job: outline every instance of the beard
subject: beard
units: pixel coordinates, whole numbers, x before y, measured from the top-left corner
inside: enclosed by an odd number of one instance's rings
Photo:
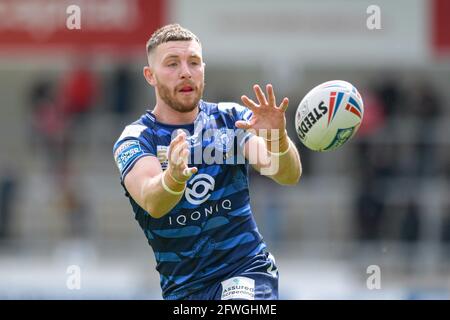
[[[156,86],[160,97],[166,104],[174,110],[183,113],[187,113],[193,111],[197,107],[200,100],[203,94],[204,86],[204,80],[199,87],[197,87],[191,83],[188,84],[194,89],[194,93],[190,96],[184,99],[180,96],[179,88],[177,87],[172,91],[170,88],[158,81]]]

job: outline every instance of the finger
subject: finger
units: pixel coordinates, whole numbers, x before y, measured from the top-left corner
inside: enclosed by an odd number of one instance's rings
[[[170,143],[168,150],[168,156],[172,154],[173,153],[172,150],[173,150],[181,143],[186,139],[185,133],[184,133],[180,130],[178,130],[178,134],[177,135]]]
[[[179,141],[178,140],[184,139],[186,138],[186,134],[183,130],[179,129],[176,130],[176,135],[174,139],[171,141],[175,140]]]
[[[183,132],[185,131],[179,129],[178,132],[178,136],[181,141],[186,141],[187,137],[186,132]]]
[[[254,85],[253,89],[261,106],[266,106],[268,103],[264,94],[262,90],[259,85]]]
[[[171,141],[170,145],[172,145],[172,146],[177,144],[181,141],[183,136],[181,135],[183,134],[177,134],[173,140]]]
[[[175,150],[177,150],[177,149],[181,142],[182,144],[182,137],[180,136],[178,136],[172,140],[168,148],[167,154],[170,159],[170,156],[174,154]]]
[[[183,156],[183,152],[184,150],[189,152],[189,150],[187,150],[188,146],[187,142],[179,142],[172,150],[171,155],[169,159],[170,162],[178,166],[182,164],[184,160]]]
[[[183,162],[187,164],[188,162],[188,160],[190,153],[189,149],[183,149],[180,153],[180,157],[183,161]]]
[[[237,128],[246,130],[251,128],[251,126],[249,122],[241,120],[235,122],[235,125]]]
[[[189,178],[194,174],[198,172],[198,169],[196,167],[192,167],[190,168],[185,168],[183,171],[183,176],[186,176],[184,177]]]
[[[254,110],[258,108],[258,106],[253,100],[249,98],[245,95],[244,95],[240,97],[245,106],[246,106],[252,111],[256,111]]]
[[[173,150],[174,149],[178,146],[182,144],[187,143],[186,133],[184,131],[180,130],[178,130],[178,135],[171,141],[169,148],[170,146]]]
[[[276,105],[276,98],[274,93],[273,86],[270,84],[269,83],[266,87],[267,94],[269,101],[269,105],[275,107]]]
[[[169,155],[168,160],[171,166],[173,165],[177,166],[181,164],[182,159],[180,159],[179,154],[179,148],[177,148],[172,150],[171,149],[170,157]]]
[[[179,157],[183,158],[186,152],[189,153],[189,147],[187,142],[185,142],[179,145],[178,153]]]
[[[279,107],[279,109],[281,109],[284,113],[287,110],[289,102],[289,99],[285,97]]]

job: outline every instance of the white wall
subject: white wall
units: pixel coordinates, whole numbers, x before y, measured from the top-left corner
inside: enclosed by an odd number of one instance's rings
[[[190,29],[199,36],[203,44],[205,58],[216,63],[228,63],[242,64],[257,63],[290,65],[295,64],[364,64],[375,65],[422,64],[427,62],[429,56],[428,25],[428,3],[424,0],[400,0],[396,1],[382,0],[323,0],[319,1],[301,0],[245,0],[212,1],[208,0],[171,0],[169,22],[177,22]],[[369,15],[366,11],[370,5],[378,5],[381,10],[381,30],[369,30],[366,25]]]

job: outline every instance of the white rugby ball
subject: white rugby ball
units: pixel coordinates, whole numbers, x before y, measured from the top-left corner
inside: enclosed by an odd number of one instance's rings
[[[328,151],[336,149],[341,146],[354,136],[362,122],[364,111],[364,107],[362,98],[358,91],[351,83],[340,80],[333,80],[321,84],[310,90],[302,100],[297,108],[295,119],[295,125],[297,134],[302,143],[311,150],[318,151]]]

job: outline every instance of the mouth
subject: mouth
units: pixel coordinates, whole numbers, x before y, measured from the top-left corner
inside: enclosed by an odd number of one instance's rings
[[[188,85],[183,85],[185,86],[182,86],[180,90],[179,91],[179,92],[184,93],[190,93],[194,91],[194,88],[192,86]]]

